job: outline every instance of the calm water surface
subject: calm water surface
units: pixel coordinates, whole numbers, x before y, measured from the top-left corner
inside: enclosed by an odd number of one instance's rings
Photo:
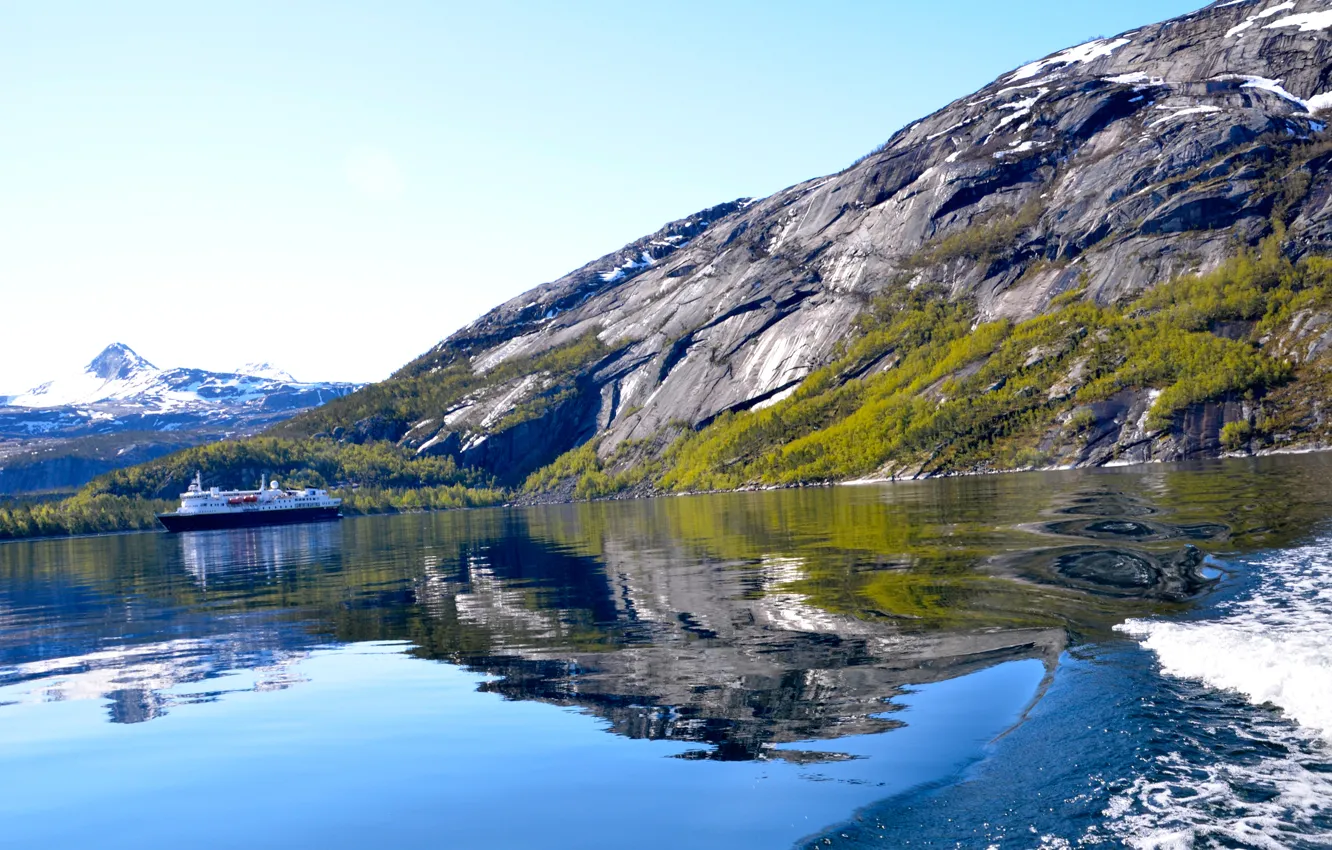
[[[0,545],[0,847],[726,847],[1332,847],[1332,635],[1332,457],[1308,456],[1183,467],[1017,475],[900,484],[346,520],[342,524],[180,535],[142,534]]]

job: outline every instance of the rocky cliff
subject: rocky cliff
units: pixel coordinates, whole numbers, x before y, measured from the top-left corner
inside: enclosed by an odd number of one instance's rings
[[[735,201],[698,213],[499,307],[379,385],[296,421],[293,431],[351,441],[392,440],[422,454],[445,453],[513,484],[579,446],[596,448],[564,472],[622,475],[635,466],[676,487],[924,474],[1042,463],[1086,465],[1195,456],[1258,448],[1321,440],[1321,358],[1332,336],[1322,268],[1303,262],[1332,248],[1332,149],[1319,111],[1332,104],[1332,6],[1322,0],[1241,0],[1078,46],[1028,64],[893,135],[883,146],[840,173],[804,182],[764,199]],[[881,424],[906,409],[918,423],[928,416],[977,419],[963,430],[882,436],[878,450],[829,462],[791,461],[789,446],[853,418]],[[694,453],[713,475],[678,474],[680,436],[698,447],[723,418],[732,430],[745,415],[752,421],[722,448]],[[903,315],[933,315],[931,303],[946,304],[980,341],[953,336],[902,331]],[[1154,345],[1176,328],[1190,336],[1171,340],[1159,369]],[[972,401],[989,393],[999,400],[986,420]],[[1142,300],[1162,285],[1182,280],[1168,299]],[[1066,309],[1063,332],[1038,323]],[[902,379],[913,352],[930,360]],[[1202,357],[1232,365],[1221,380]],[[807,451],[837,455],[826,440]],[[989,441],[984,451],[959,445]]]

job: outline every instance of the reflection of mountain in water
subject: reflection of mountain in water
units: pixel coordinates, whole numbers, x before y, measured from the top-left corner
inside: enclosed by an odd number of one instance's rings
[[[711,758],[755,758],[778,754],[772,745],[885,730],[893,726],[888,701],[909,684],[948,679],[1006,660],[1035,657],[1052,666],[1064,642],[1062,628],[975,629],[913,635],[888,622],[869,622],[819,607],[793,585],[809,573],[804,557],[714,558],[664,536],[610,535],[594,557],[587,546],[556,542],[535,513],[493,512],[367,520],[331,526],[254,529],[166,538],[146,535],[78,541],[79,555],[52,545],[0,551],[0,555],[27,553],[27,564],[0,562],[12,577],[0,597],[31,590],[42,600],[19,615],[18,631],[59,633],[59,642],[43,647],[9,645],[0,685],[24,699],[106,699],[113,722],[145,721],[183,704],[300,680],[292,664],[326,641],[409,640],[418,656],[458,663],[497,677],[481,686],[506,696],[582,707],[606,718],[614,732],[630,736],[707,743]],[[66,587],[48,596],[36,590],[58,580]]]
[[[1034,529],[1040,534],[1082,540],[1082,544],[1036,549],[995,560],[995,567],[1007,567],[1030,579],[1104,595],[1181,602],[1194,597],[1216,582],[1214,572],[1204,567],[1205,557],[1191,541],[1227,541],[1231,530],[1226,524],[1211,522],[1176,524],[1148,519],[1161,512],[1145,500],[1128,493],[1101,489],[1073,492],[1059,499],[1064,505],[1047,513],[1067,518],[1036,525]]]
[[[525,548],[501,544],[453,563],[430,562],[418,594],[433,618],[494,632],[497,639],[482,654],[452,653],[451,658],[501,678],[482,686],[515,699],[536,699],[586,708],[608,719],[614,731],[632,737],[696,741],[714,746],[710,757],[728,759],[792,755],[772,745],[884,731],[895,725],[887,702],[909,684],[922,684],[963,675],[1003,661],[1036,657],[1052,667],[1064,645],[1063,629],[972,630],[923,635],[904,633],[885,623],[873,624],[813,607],[804,595],[781,589],[804,574],[797,559],[770,559],[758,565],[690,559],[684,551],[607,551],[603,563],[584,562],[583,573],[602,579],[583,609],[532,609],[528,600],[543,583]],[[586,615],[610,602],[613,608],[601,623]],[[615,632],[619,644],[607,645],[601,640]],[[555,553],[555,563],[574,557]]]
[[[350,520],[339,525],[256,529],[183,536],[135,535],[0,546],[0,700],[106,698],[113,721],[139,721],[190,702],[299,682],[299,660],[314,647],[336,642],[402,641],[419,657],[463,665],[494,677],[481,686],[510,698],[576,706],[603,717],[617,735],[699,742],[710,759],[805,758],[784,745],[893,728],[892,701],[904,687],[961,676],[1003,661],[1034,657],[1052,668],[1067,637],[1102,634],[1126,617],[1180,609],[1159,590],[1183,597],[1198,589],[1180,583],[1207,548],[1267,546],[1309,527],[1306,516],[1290,508],[1314,488],[1298,475],[1203,475],[1155,470],[925,482],[884,488],[848,488]]]

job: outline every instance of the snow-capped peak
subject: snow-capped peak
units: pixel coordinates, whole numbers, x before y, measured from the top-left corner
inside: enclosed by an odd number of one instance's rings
[[[296,379],[289,373],[266,362],[258,363],[245,363],[234,369],[234,373],[240,375],[260,378],[288,383],[297,383]]]
[[[155,366],[122,343],[113,343],[107,347],[85,367],[85,372],[103,380],[124,380],[141,371],[158,371]]]
[[[133,397],[151,389],[160,382],[163,372],[124,344],[114,343],[97,355],[82,371],[52,380],[8,400],[7,405],[20,407],[47,408],[87,403],[110,399],[121,399]]]
[[[128,406],[161,412],[177,412],[186,409],[264,402],[274,392],[298,393],[314,391],[316,399],[322,399],[321,391],[333,385],[299,383],[287,373],[267,363],[249,363],[226,374],[188,368],[159,369],[121,342],[107,347],[81,372],[52,380],[5,401],[6,407],[47,408],[104,404]],[[333,397],[347,390],[340,384]]]

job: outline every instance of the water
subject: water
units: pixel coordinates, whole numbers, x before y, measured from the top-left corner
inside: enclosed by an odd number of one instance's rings
[[[348,520],[332,525],[180,535],[141,534],[0,545],[0,847],[335,847],[412,845],[498,847],[1303,847],[1332,846],[1332,714],[1332,587],[1330,457],[1309,456],[1189,467],[1017,475],[902,484]]]

